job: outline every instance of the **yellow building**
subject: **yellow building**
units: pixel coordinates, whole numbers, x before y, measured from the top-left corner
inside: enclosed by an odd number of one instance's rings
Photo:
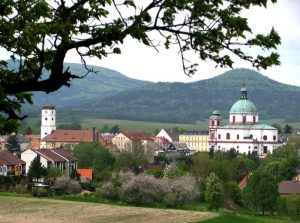
[[[188,131],[183,134],[179,135],[179,142],[181,143],[185,143],[194,150],[196,151],[194,152],[203,151],[207,151],[209,150],[208,143],[209,132],[207,131]]]

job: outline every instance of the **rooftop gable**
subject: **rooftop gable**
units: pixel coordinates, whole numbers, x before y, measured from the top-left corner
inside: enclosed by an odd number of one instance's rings
[[[50,149],[38,149],[40,150],[35,150],[36,153],[42,156],[48,160],[50,161],[57,162],[62,162],[66,161],[66,160],[54,152]]]
[[[11,153],[5,150],[1,150],[3,151],[0,151],[0,164],[5,165],[18,165],[18,164],[22,165],[26,164],[23,160],[19,159],[16,157]]]

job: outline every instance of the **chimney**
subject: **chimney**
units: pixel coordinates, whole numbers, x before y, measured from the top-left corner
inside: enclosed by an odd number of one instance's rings
[[[95,128],[94,126],[93,128],[93,142],[95,142],[96,141]]]

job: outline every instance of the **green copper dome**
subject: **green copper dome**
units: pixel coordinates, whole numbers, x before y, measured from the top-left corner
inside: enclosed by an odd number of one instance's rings
[[[213,111],[212,115],[219,116],[221,115],[219,111],[218,110],[214,110],[216,111]]]
[[[256,113],[256,108],[254,104],[249,99],[248,101],[247,94],[247,90],[244,86],[241,90],[241,99],[236,102],[235,103],[231,108],[230,113]]]

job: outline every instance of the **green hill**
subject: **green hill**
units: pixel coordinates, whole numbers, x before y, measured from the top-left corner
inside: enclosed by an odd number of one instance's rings
[[[300,101],[300,88],[280,83],[270,79],[253,70],[245,69],[235,69],[213,78],[192,83],[150,83],[142,87],[130,89],[117,94],[93,101],[88,101],[82,106],[78,104],[76,110],[80,113],[89,114],[90,116],[102,118],[137,120],[165,122],[190,123],[208,119],[212,111],[216,109],[220,110],[224,118],[228,118],[229,111],[234,102],[240,98],[240,88],[245,84],[248,91],[248,97],[256,106],[261,119],[270,119],[279,118],[288,121],[300,121],[300,115],[297,108]]]
[[[148,83],[147,81],[143,81],[130,78],[116,71],[101,67],[97,66],[89,66],[88,64],[87,68],[92,68],[98,73],[91,73],[82,79],[74,79],[72,82],[70,87],[63,86],[62,88],[55,92],[48,94],[42,92],[38,92],[34,93],[33,99],[34,103],[33,108],[40,108],[42,105],[50,103],[53,104],[59,108],[65,108],[71,106],[75,107],[80,106],[84,102],[88,100],[92,103],[95,99],[101,99],[107,96],[113,95],[128,89],[132,88],[139,87]],[[70,63],[65,63],[63,67],[70,67],[70,71],[75,74],[82,76],[88,73],[82,64]],[[8,63],[11,68],[17,69],[17,64],[9,60]],[[47,76],[47,73],[43,74]]]

